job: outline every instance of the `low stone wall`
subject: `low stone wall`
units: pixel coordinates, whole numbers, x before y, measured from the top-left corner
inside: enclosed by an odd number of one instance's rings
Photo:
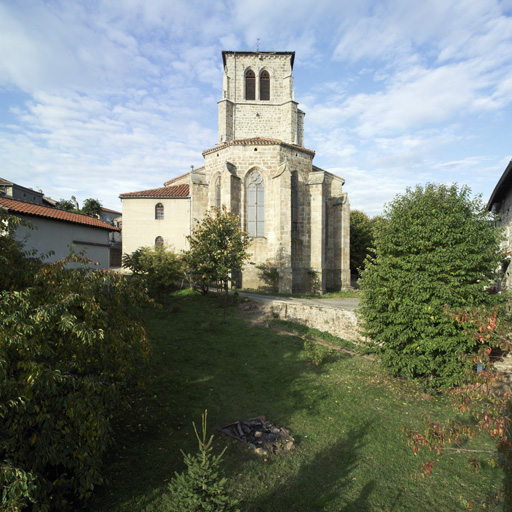
[[[357,311],[353,310],[319,306],[300,303],[291,303],[279,301],[273,301],[268,307],[272,315],[277,318],[293,322],[323,331],[344,339],[352,341],[360,340],[361,338],[358,332],[358,326]]]

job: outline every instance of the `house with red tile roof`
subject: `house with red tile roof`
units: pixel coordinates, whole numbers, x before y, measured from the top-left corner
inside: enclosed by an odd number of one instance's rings
[[[39,255],[48,255],[45,261],[53,261],[68,256],[72,248],[77,253],[83,253],[88,258],[98,263],[100,268],[110,268],[110,245],[109,234],[113,232],[120,232],[118,228],[99,219],[90,216],[11,198],[1,193],[0,198],[0,207],[11,214],[29,222],[32,228],[20,226],[14,235],[17,239],[24,242],[25,250],[36,250]]]
[[[233,282],[244,289],[266,286],[258,266],[265,265],[273,267],[279,272],[279,292],[305,292],[317,287],[320,291],[350,287],[349,252],[349,225],[350,209],[347,195],[343,190],[343,179],[312,164],[316,152],[304,146],[304,115],[294,98],[293,81],[294,52],[244,52],[222,51],[224,71],[221,99],[218,103],[219,112],[217,145],[203,151],[204,166],[165,182],[164,187],[121,194],[123,206],[123,252],[129,254],[139,247],[166,244],[179,251],[187,248],[186,236],[190,234],[195,222],[201,220],[209,209],[222,206],[239,216],[241,225],[251,239],[251,262]]]

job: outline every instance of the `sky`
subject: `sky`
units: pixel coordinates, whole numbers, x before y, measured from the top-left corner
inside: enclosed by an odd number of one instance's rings
[[[351,207],[376,216],[399,194],[418,184],[439,183],[467,185],[486,202],[512,156],[512,0],[121,0],[0,0],[0,177],[43,192],[54,199],[98,198],[105,207],[121,211],[120,193],[163,187],[163,182],[203,165],[202,151],[217,144],[217,118],[223,75],[221,51],[295,51],[294,78],[295,99],[306,114],[304,146],[317,152],[312,163],[343,178]]]

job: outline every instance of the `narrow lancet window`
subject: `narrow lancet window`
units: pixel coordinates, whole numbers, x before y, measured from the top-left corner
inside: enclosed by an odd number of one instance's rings
[[[268,71],[262,71],[260,75],[260,100],[270,101],[270,77]]]
[[[253,70],[248,70],[245,75],[245,86],[246,91],[245,98],[247,100],[255,100],[256,82],[255,74]]]
[[[216,208],[221,208],[221,176],[218,176],[215,182],[215,204]]]
[[[164,219],[164,207],[162,203],[158,203],[155,207],[155,219],[160,220]]]
[[[156,249],[163,247],[164,243],[163,238],[161,236],[157,236],[155,240],[155,248],[158,248]]]
[[[248,217],[247,227],[249,236],[254,237],[263,237],[265,232],[264,227],[264,182],[259,172],[255,171],[250,175],[249,180],[247,193]]]

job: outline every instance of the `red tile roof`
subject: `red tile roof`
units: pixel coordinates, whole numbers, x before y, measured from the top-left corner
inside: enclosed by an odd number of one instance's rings
[[[0,196],[0,208],[3,208],[13,213],[21,214],[77,224],[85,225],[110,231],[119,231],[121,230],[96,218],[82,214],[61,210],[56,208],[48,207],[16,200]]]
[[[162,198],[169,197],[184,198],[189,197],[189,185],[187,184],[165,187],[134,192],[120,194],[120,198]]]
[[[102,210],[103,212],[114,213],[120,216],[121,214],[122,216],[122,213],[118,211],[102,207]]]
[[[242,139],[228,141],[220,145],[213,148],[204,150],[202,153],[203,157],[207,154],[211,153],[232,145],[279,145],[289,147],[295,149],[315,155],[315,151],[293,144],[282,141],[278,139],[267,138],[257,137],[252,138]]]

